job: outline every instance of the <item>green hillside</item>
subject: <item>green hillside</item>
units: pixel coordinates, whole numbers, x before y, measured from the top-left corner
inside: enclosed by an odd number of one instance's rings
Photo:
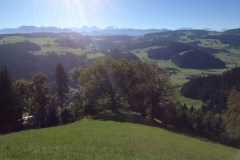
[[[0,160],[48,160],[55,160],[95,159],[102,159],[106,160],[119,159],[134,159],[138,160],[142,159],[165,160],[171,160],[175,159],[182,160],[235,160],[240,151],[233,148],[187,136],[177,133],[171,132],[162,128],[133,123],[98,119],[83,119],[82,121],[63,126],[36,130],[32,130],[0,136]]]
[[[178,30],[147,34],[143,36],[123,36],[119,35],[111,36],[104,36],[96,35],[86,36],[75,33],[44,33],[22,34],[18,34],[0,35],[0,66],[7,65],[8,68],[12,75],[13,79],[30,79],[34,73],[43,72],[48,75],[50,83],[53,84],[55,68],[58,62],[61,62],[65,68],[67,73],[74,67],[83,67],[88,65],[96,59],[100,57],[109,56],[115,59],[119,59],[124,58],[130,60],[140,59],[144,61],[153,62],[159,65],[159,67],[167,69],[171,78],[172,82],[179,90],[184,83],[195,77],[205,76],[215,74],[220,74],[228,69],[240,65],[240,52],[239,43],[240,37],[238,34],[239,29],[222,32],[199,30]],[[178,92],[176,96],[179,101],[188,105],[200,106],[204,103],[191,99],[187,99]],[[25,46],[16,50],[12,47],[20,44],[26,44],[37,45],[37,49],[30,50]],[[189,50],[201,50],[200,54],[186,54],[176,57],[176,54]],[[175,61],[171,59],[175,56]]]

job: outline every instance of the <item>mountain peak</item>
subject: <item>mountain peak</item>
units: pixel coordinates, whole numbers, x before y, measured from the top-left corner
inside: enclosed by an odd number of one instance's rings
[[[119,28],[113,26],[109,26],[104,29],[106,30],[115,30]]]

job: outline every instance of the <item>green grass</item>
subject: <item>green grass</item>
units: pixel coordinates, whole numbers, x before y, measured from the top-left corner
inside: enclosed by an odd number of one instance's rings
[[[87,54],[87,58],[90,59],[94,59],[104,57],[105,55],[101,53],[89,53],[91,54]]]
[[[64,126],[42,129],[32,130],[0,136],[0,159],[3,160],[71,160],[89,159],[118,160],[128,160],[132,159],[141,160],[210,160],[235,160],[235,159],[239,153],[239,150],[229,147],[195,138],[190,137],[177,133],[171,132],[162,128],[127,122],[120,122],[108,120],[84,119],[85,120]]]
[[[229,52],[236,55],[240,56],[240,49],[236,49],[230,48],[232,49],[228,49]]]
[[[200,43],[199,46],[204,47],[208,47],[216,49],[220,49],[229,47],[229,45],[221,43],[219,40],[213,39],[199,39]]]
[[[23,42],[27,40],[28,39],[22,36],[7,36],[9,37],[5,37],[1,39],[0,40],[0,45],[10,43]]]
[[[182,104],[186,104],[189,108],[190,107],[193,105],[195,107],[200,107],[204,104],[203,103],[201,100],[197,100],[185,97],[181,95],[180,95],[179,91],[178,94],[176,96],[177,100]]]
[[[0,45],[10,43],[23,42],[27,40],[34,43],[38,44],[41,48],[41,51],[37,51],[33,53],[38,54],[47,54],[49,52],[54,52],[59,54],[63,54],[70,53],[70,52],[77,55],[81,55],[88,50],[83,50],[79,48],[76,49],[72,48],[63,47],[59,46],[59,44],[54,42],[54,40],[57,38],[27,38],[23,36],[8,36],[10,37],[5,37],[1,39],[0,40]]]
[[[217,54],[214,56],[220,59],[226,63],[227,65],[227,67],[235,67],[237,64],[239,67],[240,63],[240,55],[233,54],[229,53],[228,54],[226,53],[221,53]]]
[[[188,36],[191,36],[196,35],[190,31],[187,31],[183,33],[185,34],[185,35],[181,37],[178,38],[178,41],[181,42],[185,43],[188,42],[194,42],[194,40],[193,40]]]

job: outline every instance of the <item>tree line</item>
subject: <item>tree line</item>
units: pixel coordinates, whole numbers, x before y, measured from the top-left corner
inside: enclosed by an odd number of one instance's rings
[[[34,74],[31,80],[26,80],[22,79],[13,81],[9,72],[6,66],[1,67],[0,72],[0,131],[5,132],[13,131],[17,130],[22,129],[23,117],[30,115],[33,116],[33,122],[27,127],[43,127],[50,126],[58,124],[58,119],[57,106],[61,106],[59,113],[60,119],[64,111],[63,106],[66,96],[65,96],[68,91],[67,80],[66,74],[61,64],[59,63],[56,70],[56,77],[57,91],[56,95],[51,95],[51,89],[48,79],[47,75],[41,72]]]
[[[205,104],[201,108],[204,113],[202,117],[208,116],[208,124],[218,124],[211,127],[211,125],[207,128],[212,129],[214,128],[217,129],[211,136],[218,139],[218,141],[239,147],[240,141],[239,135],[240,135],[239,129],[240,119],[239,120],[240,114],[239,108],[240,100],[240,67],[236,67],[225,72],[221,75],[210,75],[205,77],[201,77],[193,79],[182,86],[181,92],[184,96],[196,99],[202,100]],[[205,124],[202,130],[206,129]],[[207,119],[202,119],[203,123]],[[200,131],[197,133],[201,133]]]
[[[68,82],[68,78],[61,64],[58,64],[55,75],[56,79],[56,94],[50,90],[53,90],[49,84],[47,75],[41,72],[34,74],[31,80],[19,80],[13,81],[9,72],[6,66],[1,68],[1,98],[0,104],[1,116],[0,129],[3,130],[10,130],[22,123],[22,118],[25,116],[30,115],[34,117],[33,122],[30,127],[44,127],[72,122],[78,119],[83,115],[88,114],[95,114],[105,109],[110,109],[114,112],[118,112],[119,107],[123,107],[138,111],[143,115],[148,116],[152,119],[156,118],[157,113],[156,113],[159,103],[166,103],[173,94],[173,88],[167,75],[163,74],[155,64],[150,64],[140,61],[114,60],[110,58],[103,58],[96,61],[88,67],[84,68],[77,67],[71,70],[70,74],[72,79],[75,83],[75,88],[69,89]]]
[[[181,94],[186,97],[202,100],[206,105],[207,109],[210,111],[217,112],[221,112],[225,110],[226,110],[227,102],[227,97],[231,90],[235,88],[240,90],[240,67],[235,67],[225,72],[221,75],[212,75],[201,77],[191,79],[191,80],[182,86],[181,90]]]

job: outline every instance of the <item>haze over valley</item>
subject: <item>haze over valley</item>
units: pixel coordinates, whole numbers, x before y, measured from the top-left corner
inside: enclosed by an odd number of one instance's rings
[[[181,1],[147,0],[140,1],[114,0],[44,0],[40,1],[34,0],[27,1],[9,0],[2,0],[0,4],[0,17],[2,22],[0,26],[0,160],[31,159],[141,159],[163,160],[170,159],[190,160],[195,159],[210,159],[233,160],[238,159],[240,143],[240,23],[238,19],[240,1],[234,0],[225,1],[211,0],[196,1],[186,0]]]

